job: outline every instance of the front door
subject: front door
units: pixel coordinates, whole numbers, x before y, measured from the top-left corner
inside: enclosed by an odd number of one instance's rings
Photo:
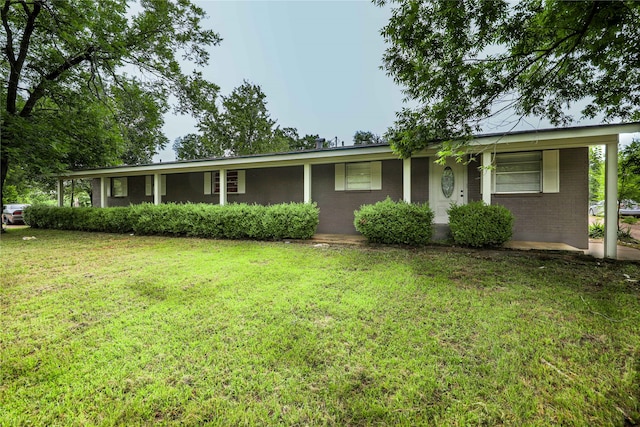
[[[447,211],[452,203],[461,204],[466,204],[467,200],[466,192],[467,188],[466,181],[467,181],[466,166],[462,163],[458,163],[452,158],[447,158],[444,164],[435,163],[435,158],[431,158],[430,169],[430,181],[429,204],[435,215],[434,219],[434,223],[439,224],[448,224],[448,216]]]

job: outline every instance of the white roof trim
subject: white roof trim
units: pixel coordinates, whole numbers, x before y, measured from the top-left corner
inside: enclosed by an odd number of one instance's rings
[[[223,169],[246,169],[266,167],[299,166],[305,164],[321,164],[360,161],[399,159],[387,144],[378,146],[352,147],[287,153],[213,159],[209,160],[182,161],[133,166],[122,166],[69,172],[59,177],[63,179],[144,175],[209,171]],[[471,153],[477,153],[490,147],[496,151],[520,151],[542,149],[554,149],[606,144],[618,142],[618,134],[640,132],[640,123],[630,123],[628,124],[604,125],[544,130],[503,134],[481,135],[472,140],[467,151]],[[415,154],[414,157],[436,156],[437,146]]]

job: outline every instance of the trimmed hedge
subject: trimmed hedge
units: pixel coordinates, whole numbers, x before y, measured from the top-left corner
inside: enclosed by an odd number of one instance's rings
[[[223,206],[207,204],[180,204],[168,203],[159,205],[142,204],[125,207],[97,208],[81,208],[38,206],[30,206],[24,213],[26,223],[32,227],[70,230],[127,233],[133,232],[140,235],[186,236],[212,238],[265,240],[290,238],[297,239],[305,239],[314,236],[319,220],[319,210],[315,204],[292,203],[268,206],[239,204],[232,204]]]
[[[434,214],[427,204],[413,204],[402,201],[395,202],[389,198],[372,205],[364,205],[354,212],[354,223],[356,230],[363,234],[371,242],[389,244],[405,244],[415,246],[425,245],[430,242],[433,234],[433,222]]]
[[[494,246],[500,246],[509,240],[513,233],[513,215],[508,209],[503,206],[497,205],[486,205],[483,201],[469,203],[465,205],[452,205],[448,211],[449,217],[449,224],[452,238],[456,244],[475,247]]]

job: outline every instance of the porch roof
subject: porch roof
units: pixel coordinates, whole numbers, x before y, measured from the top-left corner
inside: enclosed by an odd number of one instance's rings
[[[161,173],[180,173],[206,171],[222,169],[292,166],[296,165],[378,160],[398,158],[387,143],[363,146],[351,146],[290,152],[166,162],[141,165],[127,165],[71,171],[60,175],[59,179],[93,178],[109,176],[128,176]],[[610,144],[618,141],[618,134],[640,132],[640,122],[611,124],[502,133],[483,134],[475,136],[466,150],[470,153],[478,153],[491,146],[496,151],[517,151],[543,149],[555,149]],[[430,148],[416,153],[411,157],[423,157],[435,155],[440,141],[434,141]]]

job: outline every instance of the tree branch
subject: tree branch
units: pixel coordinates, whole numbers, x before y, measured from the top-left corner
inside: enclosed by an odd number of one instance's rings
[[[47,81],[54,81],[62,75],[66,71],[83,62],[83,61],[90,60],[95,50],[94,46],[89,46],[86,51],[78,55],[67,60],[50,73],[45,76],[35,88],[28,99],[20,113],[21,118],[30,116],[37,102],[45,93],[45,85]]]
[[[7,33],[7,42],[6,49],[10,67],[10,74],[7,89],[7,99],[6,110],[12,114],[16,114],[17,91],[21,72],[25,62],[29,48],[31,36],[35,28],[35,21],[41,10],[41,2],[37,1],[33,3],[33,9],[30,13],[25,1],[20,1],[27,15],[27,21],[20,44],[20,48],[17,58],[13,49],[13,35],[9,26],[8,17],[11,2],[7,1],[4,6],[1,13],[4,28]]]

